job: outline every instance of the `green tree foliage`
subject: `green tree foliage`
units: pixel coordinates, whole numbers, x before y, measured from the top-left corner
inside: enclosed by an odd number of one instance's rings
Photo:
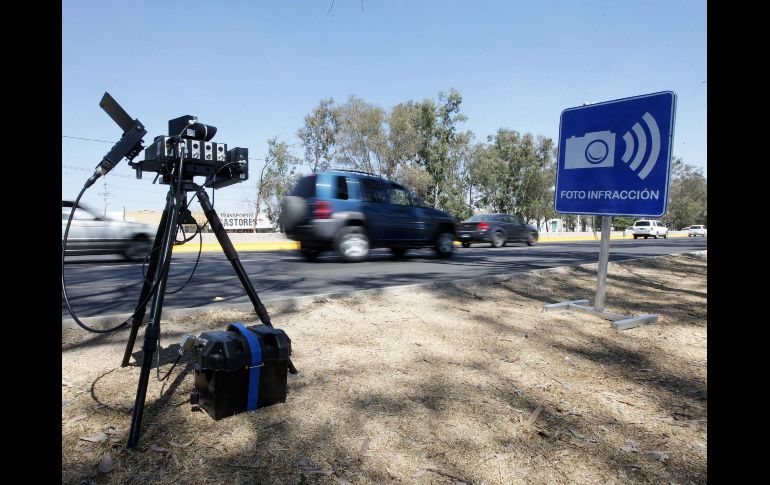
[[[291,190],[298,177],[295,173],[297,168],[302,163],[299,158],[290,153],[287,143],[279,140],[276,136],[268,140],[268,152],[265,158],[265,164],[257,193],[255,205],[257,213],[263,212],[274,227],[277,228],[280,213],[282,197]]]
[[[334,150],[340,127],[340,118],[338,110],[334,105],[334,98],[326,98],[321,100],[319,104],[312,113],[304,117],[304,124],[297,132],[297,136],[301,141],[305,151],[305,161],[310,167],[313,173],[328,169],[334,154]]]
[[[518,131],[502,128],[494,135],[488,137],[488,146],[475,150],[471,177],[478,190],[477,207],[497,212],[516,214],[528,220],[535,220],[538,224],[553,214],[553,188],[555,173],[555,149],[552,139],[540,136],[536,138],[528,133],[522,136]]]
[[[564,216],[563,221],[564,219],[564,224],[566,231],[571,232],[575,231],[577,226],[578,216],[573,214],[569,214]]]
[[[668,227],[676,230],[682,227],[697,224],[707,224],[707,184],[701,168],[686,164],[679,157],[672,162],[672,171],[669,189],[668,211],[662,220]]]
[[[366,102],[355,96],[350,96],[345,104],[341,105],[338,111],[340,122],[340,128],[337,140],[336,158],[341,164],[350,168],[371,173],[383,174],[383,162],[386,156],[387,148],[387,139],[385,127],[385,112],[382,108]]]
[[[635,217],[623,217],[617,216],[619,217],[613,217],[612,221],[612,225],[613,225],[616,231],[624,231],[633,225],[635,221]],[[599,219],[597,216],[597,225],[599,225]]]

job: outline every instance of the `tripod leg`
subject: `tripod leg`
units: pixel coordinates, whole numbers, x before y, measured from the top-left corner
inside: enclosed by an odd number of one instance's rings
[[[203,209],[208,221],[220,244],[227,258],[231,263],[242,285],[246,291],[250,299],[261,322],[269,327],[273,327],[268,313],[266,308],[261,301],[238,257],[238,255],[210,201],[204,187],[198,187],[196,192],[201,206]],[[290,359],[287,366],[290,373],[296,374],[297,371]]]
[[[130,356],[133,351],[138,330],[142,323],[146,311],[147,301],[154,282],[156,278],[156,272],[158,267],[159,255],[164,235],[167,229],[166,225],[169,219],[167,209],[162,214],[159,227],[154,241],[146,278],[143,285],[135,311],[131,329],[121,367],[128,367]]]
[[[163,235],[159,258],[158,285],[156,292],[153,296],[150,318],[145,333],[142,363],[136,397],[134,405],[131,425],[126,447],[131,450],[136,447],[139,438],[149,377],[152,365],[152,359],[157,347],[157,342],[160,335],[160,320],[176,229],[180,210],[184,203],[180,194],[175,194],[174,186],[171,184],[167,198],[166,213],[170,214],[167,229]],[[179,200],[179,204],[175,205],[173,200]]]

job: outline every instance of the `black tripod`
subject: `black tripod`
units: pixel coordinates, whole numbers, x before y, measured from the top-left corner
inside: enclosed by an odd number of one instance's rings
[[[195,223],[189,210],[186,206],[187,191],[195,191],[211,228],[215,234],[227,258],[231,263],[250,299],[261,322],[267,326],[272,327],[269,315],[248,277],[228,236],[203,187],[197,185],[191,179],[183,180],[180,173],[181,167],[177,166],[173,179],[178,177],[179,183],[169,181],[169,190],[165,206],[153,246],[147,273],[134,314],[131,331],[122,363],[123,367],[127,366],[134,346],[138,330],[144,319],[147,301],[157,278],[157,287],[152,299],[152,305],[142,348],[143,355],[140,375],[127,444],[127,448],[132,449],[138,444],[149,377],[152,365],[152,358],[157,348],[157,344],[160,334],[160,320],[174,242],[178,223]],[[289,373],[296,374],[297,370],[289,359],[288,367]]]

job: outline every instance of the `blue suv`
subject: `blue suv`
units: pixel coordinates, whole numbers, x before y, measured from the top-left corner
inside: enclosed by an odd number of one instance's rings
[[[453,254],[456,232],[454,218],[448,213],[428,206],[412,192],[400,184],[375,175],[351,171],[335,170],[302,177],[287,196],[283,197],[279,222],[288,237],[300,243],[300,251],[307,260],[314,260],[324,250],[334,250],[346,261],[355,262],[364,260],[372,248],[389,247],[395,256],[401,258],[410,248],[425,247],[434,247],[438,257],[445,258]]]

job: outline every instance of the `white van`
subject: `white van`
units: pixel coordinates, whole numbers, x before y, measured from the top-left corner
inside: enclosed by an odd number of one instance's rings
[[[649,237],[653,237],[657,239],[660,236],[666,239],[668,235],[668,230],[660,221],[654,220],[637,220],[632,227],[632,233],[634,238],[643,237],[646,239]]]

